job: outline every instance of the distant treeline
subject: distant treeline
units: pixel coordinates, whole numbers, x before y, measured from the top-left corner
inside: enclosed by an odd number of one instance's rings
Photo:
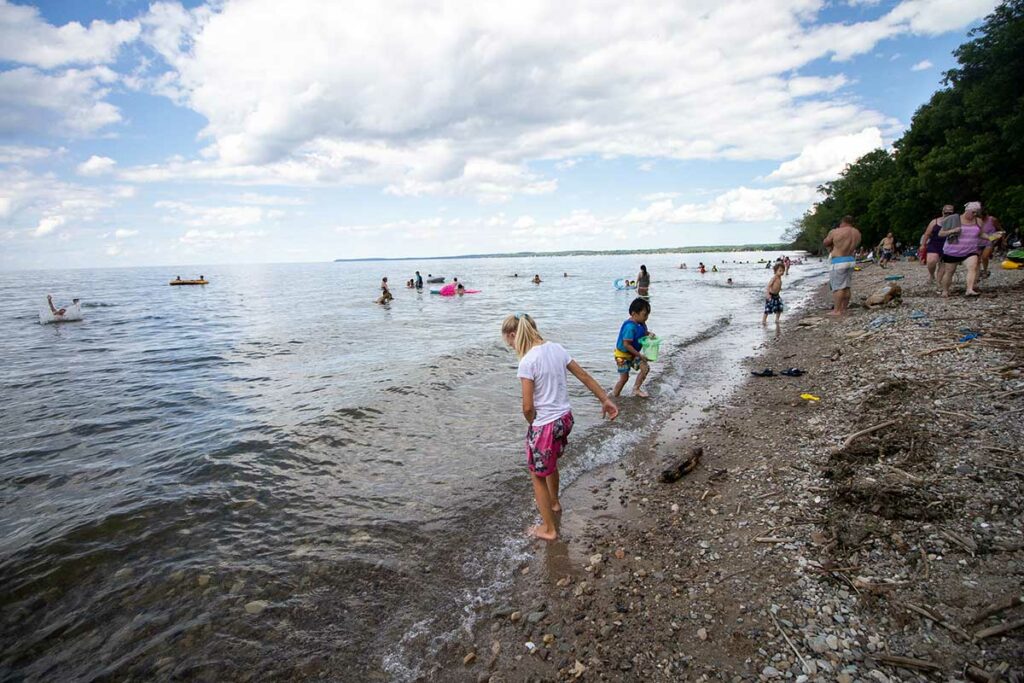
[[[777,251],[793,249],[788,243],[775,243],[771,244],[733,245],[700,246],[628,250],[600,250],[596,251],[582,250],[574,250],[554,252],[525,252],[486,254],[471,254],[454,256],[432,257],[374,258],[353,259],[335,259],[335,262],[364,261],[388,261],[466,259],[489,258],[554,257],[573,256],[604,255],[660,254],[685,253],[726,252],[755,251]]]
[[[929,220],[939,215],[942,204],[951,203],[962,213],[964,202],[977,200],[1009,230],[1018,229],[1024,216],[1024,0],[1008,0],[997,7],[954,53],[959,66],[945,73],[942,89],[914,113],[909,130],[895,143],[893,153],[879,148],[847,167],[838,179],[819,188],[825,197],[794,223],[787,234],[794,248],[818,253],[824,236],[846,214],[852,215],[863,233],[865,245],[875,245],[890,229],[900,241],[916,246]]]

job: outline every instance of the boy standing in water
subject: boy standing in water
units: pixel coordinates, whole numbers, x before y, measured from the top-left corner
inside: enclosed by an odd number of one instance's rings
[[[650,302],[638,296],[630,305],[629,310],[630,317],[621,325],[614,352],[619,378],[613,390],[613,396],[618,397],[628,381],[631,368],[639,371],[633,390],[634,396],[645,398],[649,395],[641,387],[649,372],[650,368],[646,356],[641,352],[640,341],[645,336],[655,337],[645,325],[651,310]]]
[[[783,311],[783,304],[780,295],[782,284],[782,277],[786,269],[785,263],[776,263],[773,270],[773,276],[766,288],[766,294],[762,324],[766,326],[768,315],[774,313],[776,325],[779,324],[781,314]]]

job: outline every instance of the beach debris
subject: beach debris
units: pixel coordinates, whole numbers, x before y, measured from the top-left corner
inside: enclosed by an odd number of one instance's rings
[[[659,481],[663,483],[671,483],[677,481],[687,474],[694,470],[698,466],[703,455],[703,447],[698,446],[691,449],[689,455],[679,462],[669,467],[662,470],[659,476]]]
[[[464,656],[463,661],[463,666],[469,666],[476,662],[477,656],[475,652],[470,652]]]
[[[537,649],[537,645],[531,641],[527,641],[524,645],[528,652],[532,653]]]
[[[968,623],[971,625],[977,624],[985,620],[1002,612],[1024,604],[1024,596],[1016,595],[1000,603],[992,605],[977,613]]]
[[[871,330],[877,330],[885,326],[895,324],[897,319],[892,315],[881,315],[883,316],[878,316],[869,322],[866,329]]]
[[[1020,619],[1010,622],[1005,622],[976,632],[973,637],[975,641],[998,635],[1024,627],[1024,619]]]
[[[858,438],[872,433],[896,424],[897,420],[889,420],[858,431],[848,436],[844,441],[842,447],[844,449],[848,448],[853,441]]]
[[[801,400],[802,399],[813,402],[817,402],[821,400],[818,396],[808,393],[804,393],[800,395]]]
[[[874,291],[865,301],[865,307],[872,308],[889,304],[895,301],[897,304],[902,295],[902,289],[899,284],[889,283]]]

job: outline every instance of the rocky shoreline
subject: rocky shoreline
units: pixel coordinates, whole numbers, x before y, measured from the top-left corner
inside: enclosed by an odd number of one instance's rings
[[[670,421],[652,442],[615,465],[594,471],[565,491],[563,542],[537,545],[534,557],[521,568],[515,586],[500,603],[482,608],[474,631],[446,648],[423,677],[428,680],[507,681],[538,680],[728,680],[861,681],[1024,681],[1024,462],[1024,283],[1019,271],[993,270],[980,299],[940,298],[917,263],[899,263],[884,271],[872,265],[854,277],[854,304],[885,284],[885,276],[902,275],[902,299],[882,308],[854,307],[846,320],[829,319],[825,289],[804,314],[784,316],[781,334],[750,365],[750,369],[803,369],[802,377],[752,377],[733,393],[720,399],[695,427],[683,419]],[[699,446],[702,462],[675,483],[659,483],[661,469],[684,461]]]

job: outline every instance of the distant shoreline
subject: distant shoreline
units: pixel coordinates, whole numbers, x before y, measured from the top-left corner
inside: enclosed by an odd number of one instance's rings
[[[665,254],[672,253],[736,252],[741,251],[774,251],[793,250],[790,244],[778,243],[775,244],[726,245],[624,250],[574,250],[554,252],[526,252],[419,257],[375,257],[342,259],[335,259],[334,262],[403,261],[422,261],[495,258],[553,257],[599,255]]]

